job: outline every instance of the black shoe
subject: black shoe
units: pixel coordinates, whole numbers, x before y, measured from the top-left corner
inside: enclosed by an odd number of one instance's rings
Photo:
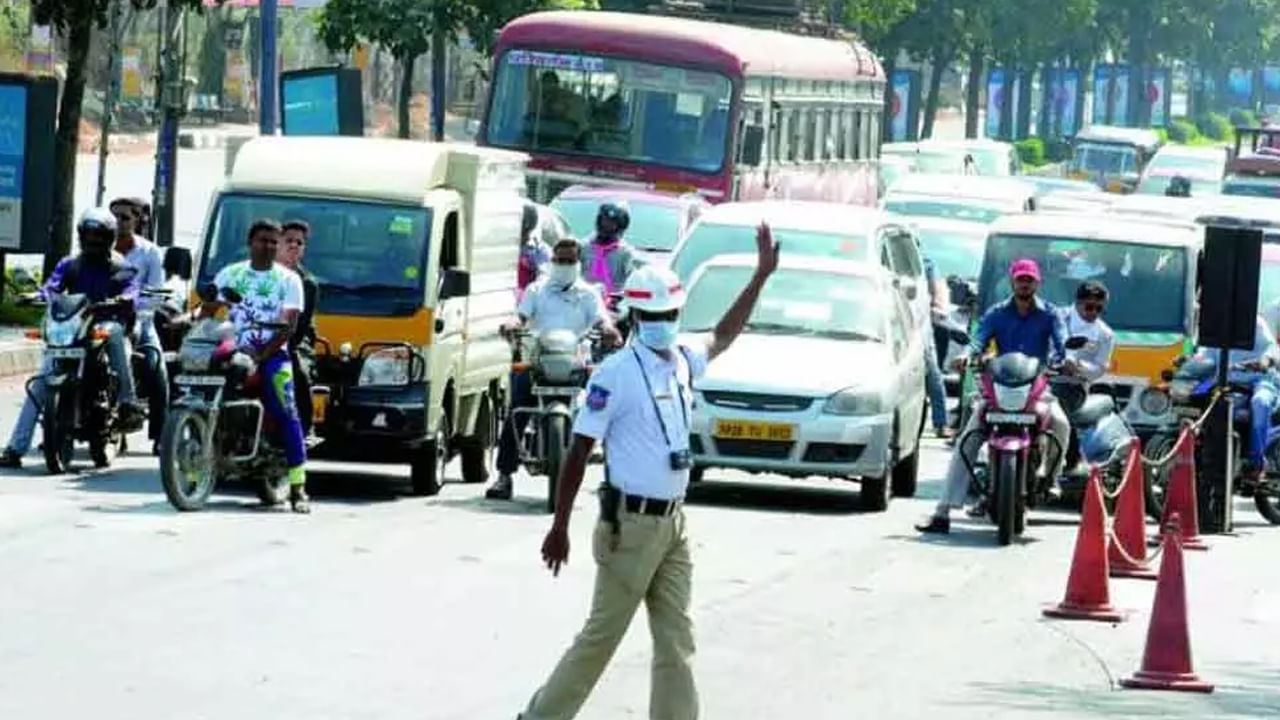
[[[11,450],[5,450],[0,456],[0,468],[11,469],[21,469],[22,465],[22,456]]]
[[[498,479],[486,490],[485,497],[489,499],[502,500],[510,500],[513,495],[513,483],[511,475],[506,473],[500,473]]]
[[[950,520],[948,516],[940,516],[936,515],[931,517],[928,523],[914,526],[920,533],[934,534],[948,534],[950,529]]]
[[[292,511],[299,514],[310,514],[309,498],[303,486],[296,485],[291,487],[289,499]]]

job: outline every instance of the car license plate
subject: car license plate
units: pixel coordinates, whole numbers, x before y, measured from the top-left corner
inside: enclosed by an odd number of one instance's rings
[[[225,378],[217,376],[196,376],[180,375],[175,378],[175,383],[179,385],[194,386],[214,386],[219,387],[225,384]]]
[[[1032,425],[1037,422],[1037,415],[1030,413],[1017,413],[987,412],[986,419],[989,424],[1001,424]]]
[[[769,442],[789,442],[793,440],[794,434],[794,426],[785,424],[732,420],[716,420],[713,435],[718,438],[764,441]]]
[[[318,392],[312,392],[312,403],[313,407],[312,420],[314,425],[320,425],[324,423],[326,415],[329,396],[328,391]]]
[[[85,357],[85,349],[81,348],[48,348],[45,353],[49,358],[58,359],[81,359]]]

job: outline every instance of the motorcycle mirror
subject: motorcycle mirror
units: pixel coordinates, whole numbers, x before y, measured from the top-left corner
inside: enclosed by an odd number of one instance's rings
[[[1088,343],[1088,338],[1083,336],[1072,336],[1066,340],[1065,347],[1068,349],[1074,350],[1082,348]]]

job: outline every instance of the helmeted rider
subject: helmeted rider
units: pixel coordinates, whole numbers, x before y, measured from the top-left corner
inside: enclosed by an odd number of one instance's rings
[[[966,356],[956,362],[962,373],[970,358],[980,356],[993,341],[998,354],[1018,352],[1055,364],[1061,363],[1065,372],[1072,375],[1076,370],[1075,362],[1066,357],[1064,329],[1061,317],[1049,304],[1036,295],[1042,278],[1037,263],[1029,259],[1020,259],[1011,264],[1009,275],[1013,291],[1011,297],[996,304],[985,312],[971,341]],[[976,431],[982,421],[984,405],[980,399],[975,399],[968,421],[959,436],[962,440],[953,454],[948,467],[945,492],[929,522],[916,527],[923,533],[949,533],[950,509],[964,504],[970,484],[965,458],[971,462],[982,442]],[[1065,413],[1057,402],[1049,402],[1051,417],[1050,431],[1057,442],[1045,455],[1055,458],[1050,466],[1047,456],[1044,461],[1049,477],[1056,478],[1060,472],[1069,439],[1070,425]]]
[[[576,240],[567,237],[556,244],[551,265],[546,277],[541,278],[528,287],[518,306],[518,320],[503,326],[504,333],[509,334],[523,327],[530,327],[540,332],[552,330],[569,330],[580,336],[595,326],[600,329],[606,342],[615,346],[621,344],[621,338],[611,320],[597,289],[583,281],[580,276],[579,246]],[[487,498],[510,500],[513,489],[512,476],[520,467],[519,439],[529,418],[527,414],[514,415],[509,413],[502,427],[496,464],[499,476],[486,492]],[[530,375],[526,373],[512,373],[510,381],[512,409],[530,407],[535,405]]]
[[[81,252],[59,261],[40,293],[46,299],[64,293],[85,294],[91,303],[114,303],[113,310],[97,315],[102,319],[112,318],[118,322],[105,323],[109,333],[106,342],[109,363],[119,382],[120,422],[129,431],[139,429],[144,412],[138,404],[131,369],[127,327],[133,322],[135,310],[134,304],[140,288],[140,277],[112,247],[116,239],[117,225],[114,215],[106,207],[87,210],[80,218],[76,227]],[[40,410],[33,397],[42,397],[44,393],[43,377],[52,368],[48,357],[25,400],[17,423],[0,461],[1,467],[16,468],[21,467],[21,459],[30,449]]]
[[[629,209],[625,201],[608,201],[599,207],[596,219],[596,231],[591,240],[583,249],[581,260],[583,278],[589,283],[600,285],[607,300],[621,292],[632,272],[645,263],[632,247],[622,239],[630,223]]]

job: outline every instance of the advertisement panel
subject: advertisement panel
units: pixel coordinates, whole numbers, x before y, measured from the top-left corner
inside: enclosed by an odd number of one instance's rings
[[[1074,136],[1078,131],[1079,103],[1081,84],[1081,72],[1077,69],[1065,69],[1058,72],[1059,84],[1059,91],[1055,98],[1055,103],[1060,119],[1060,130],[1062,135],[1068,137]]]
[[[1001,115],[1004,102],[1006,79],[1006,71],[1002,68],[994,68],[988,73],[985,130],[986,136],[990,138],[998,138],[1000,134]]]
[[[0,250],[19,250],[22,246],[22,219],[26,141],[27,87],[19,84],[0,84]]]
[[[1263,102],[1267,104],[1280,104],[1280,66],[1268,66],[1262,69],[1263,93],[1264,97]]]
[[[912,78],[913,71],[907,70],[898,70],[894,72],[891,87],[891,112],[889,132],[891,142],[905,141],[910,139],[910,125],[909,120],[911,116]]]
[[[1150,108],[1149,117],[1151,127],[1162,127],[1168,124],[1171,99],[1169,92],[1170,86],[1171,73],[1169,69],[1156,68],[1152,70],[1148,78],[1146,90],[1146,101]]]
[[[1113,74],[1114,90],[1112,97],[1111,124],[1119,126],[1126,126],[1130,124],[1129,109],[1130,75],[1127,66],[1116,66]]]
[[[26,59],[28,70],[35,73],[53,73],[53,58],[52,30],[49,26],[33,25],[30,34]]]
[[[246,85],[247,68],[241,56],[237,53],[228,53],[226,60],[226,70],[224,74],[223,93],[223,107],[243,107],[247,106]]]
[[[1226,94],[1230,107],[1252,107],[1254,70],[1245,68],[1233,68],[1228,72]]]
[[[285,77],[282,81],[282,107],[288,135],[339,135],[338,80],[334,73],[296,77]]]
[[[142,52],[139,47],[123,48],[121,68],[122,73],[121,80],[121,98],[128,100],[140,100],[143,96],[143,85]]]

